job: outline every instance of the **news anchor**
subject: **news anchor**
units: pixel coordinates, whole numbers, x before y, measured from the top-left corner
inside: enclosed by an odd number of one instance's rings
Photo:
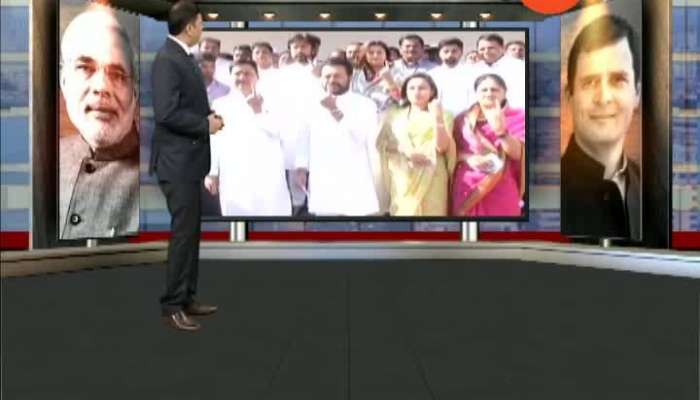
[[[168,17],[169,36],[157,54],[152,68],[153,102],[155,122],[150,168],[156,173],[160,187],[165,196],[171,219],[171,237],[168,250],[166,289],[160,301],[164,322],[173,328],[184,331],[197,331],[202,326],[190,316],[211,314],[218,310],[216,306],[202,304],[194,300],[197,288],[201,209],[200,186],[210,167],[209,135],[222,129],[222,119],[210,111],[203,77],[189,49],[199,42],[203,29],[202,15],[195,4],[189,1],[178,1],[171,7]]]

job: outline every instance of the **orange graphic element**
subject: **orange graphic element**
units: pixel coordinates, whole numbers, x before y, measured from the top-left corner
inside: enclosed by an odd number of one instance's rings
[[[577,0],[523,0],[523,4],[527,7],[537,12],[545,14],[556,14],[561,13],[570,9],[574,7],[579,1]]]

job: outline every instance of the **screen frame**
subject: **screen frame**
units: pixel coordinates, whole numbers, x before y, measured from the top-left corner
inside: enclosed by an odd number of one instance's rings
[[[529,144],[532,138],[530,130],[530,67],[529,63],[531,50],[529,41],[530,29],[526,27],[518,28],[476,27],[472,28],[426,27],[413,28],[401,27],[360,27],[356,28],[344,27],[332,27],[324,26],[303,28],[299,27],[294,28],[258,27],[250,28],[247,21],[242,28],[205,27],[204,32],[235,32],[239,31],[254,32],[287,32],[291,35],[300,32],[316,32],[331,31],[336,32],[375,31],[422,32],[476,32],[480,33],[517,32],[524,33],[525,50],[525,99],[526,103],[525,112],[525,183],[526,189],[523,196],[523,213],[519,216],[477,216],[473,217],[467,216],[382,216],[378,215],[374,216],[259,216],[201,216],[201,222],[525,222],[529,221],[530,211],[530,153]],[[312,24],[318,21],[297,21]]]

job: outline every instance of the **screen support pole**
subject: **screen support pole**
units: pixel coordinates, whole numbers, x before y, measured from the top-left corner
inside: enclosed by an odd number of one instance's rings
[[[461,242],[478,242],[478,233],[479,231],[478,222],[461,222]]]
[[[238,242],[238,243],[246,241],[246,222],[239,221],[235,221],[230,223],[230,239],[229,237],[230,242]]]
[[[87,239],[86,242],[86,247],[89,248],[94,248],[98,246],[98,240],[96,239]]]

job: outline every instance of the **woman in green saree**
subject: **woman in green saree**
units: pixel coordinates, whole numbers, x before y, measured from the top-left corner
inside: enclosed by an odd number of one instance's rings
[[[449,112],[445,112],[437,99],[437,88],[430,75],[418,73],[407,78],[402,85],[401,95],[406,105],[402,107],[389,109],[384,116],[381,131],[377,140],[377,147],[381,156],[384,178],[390,197],[390,216],[447,216],[449,211],[450,183],[456,161],[456,147],[452,136],[453,118]]]

